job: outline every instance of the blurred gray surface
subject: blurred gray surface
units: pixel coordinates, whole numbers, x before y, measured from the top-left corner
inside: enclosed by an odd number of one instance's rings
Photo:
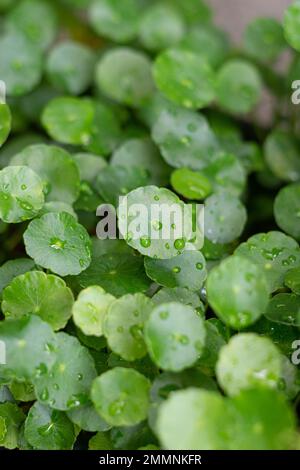
[[[282,19],[284,10],[293,2],[290,0],[207,0],[207,3],[211,5],[215,12],[215,22],[231,34],[231,36],[235,42],[240,42],[245,27],[251,19],[261,16],[269,16]]]

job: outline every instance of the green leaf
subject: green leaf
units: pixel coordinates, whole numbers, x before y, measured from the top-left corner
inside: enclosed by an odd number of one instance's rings
[[[36,400],[35,392],[34,391],[34,387],[32,383],[27,381],[23,382],[14,381],[10,384],[9,388],[15,400],[25,402],[30,402]]]
[[[1,415],[0,418],[0,442],[1,444],[4,440],[5,436],[7,432],[6,424],[5,420]]]
[[[298,329],[281,323],[277,323],[269,320],[263,315],[255,324],[250,327],[247,331],[251,331],[268,338],[281,350],[281,352],[287,356],[291,356],[294,351],[292,347],[294,342],[298,340],[299,336]]]
[[[30,271],[26,273],[14,278],[10,284],[3,290],[3,300],[1,306],[3,312],[6,318],[11,318],[15,319],[27,314],[34,314],[40,316],[42,320],[48,322],[55,331],[65,327],[72,313],[72,307],[74,300],[72,292],[61,278],[53,275],[48,275],[40,271]]]
[[[99,286],[92,286],[81,291],[73,307],[73,318],[74,322],[81,330],[85,335],[102,336],[103,334],[103,322],[110,306],[115,299],[113,296],[107,293]]]
[[[198,316],[196,312],[192,307],[178,303],[174,302],[156,306],[146,323],[145,330],[145,339],[149,353],[153,361],[163,370],[175,371],[180,371],[193,365],[201,354],[204,347],[206,334],[203,320]]]
[[[0,218],[7,223],[19,223],[26,220],[31,219],[37,215],[44,203],[43,184],[39,177],[34,171],[27,167],[23,166],[10,166],[12,167],[7,167],[0,171]]]
[[[172,2],[172,5],[176,5],[181,12],[182,15],[188,23],[192,25],[194,24],[198,25],[199,23],[202,26],[207,23],[212,19],[212,11],[205,0],[185,0],[183,3],[182,0],[168,0]]]
[[[110,163],[114,166],[132,167],[137,166],[143,167],[148,172],[149,184],[152,184],[160,186],[167,184],[170,172],[169,168],[161,157],[157,148],[149,138],[145,138],[141,139],[130,139],[125,142],[116,150],[112,156]]]
[[[271,321],[276,322],[283,324],[300,327],[300,297],[294,294],[285,293],[281,293],[276,295],[270,300],[264,315]]]
[[[119,297],[126,294],[146,291],[149,285],[149,281],[145,273],[143,260],[142,257],[135,256],[129,253],[109,253],[99,256],[93,257],[89,268],[80,274],[77,279],[82,288],[86,288],[94,285],[98,285],[114,296]]]
[[[24,241],[27,254],[34,259],[37,264],[52,271],[60,276],[73,275],[78,274],[87,268],[91,261],[91,244],[89,236],[85,228],[81,225],[68,213],[63,212],[61,213],[50,213],[43,215],[40,219],[36,219],[30,223],[24,234]]]
[[[145,102],[150,97],[154,90],[154,86],[151,71],[151,63],[147,56],[142,53],[135,50],[123,47],[125,48],[116,48],[107,52],[101,59],[97,67],[96,74],[96,83],[99,89],[108,97],[125,105],[136,107],[142,106]]]
[[[103,432],[99,432],[93,436],[89,441],[89,450],[94,450],[92,451],[101,450],[111,450],[113,449],[113,445],[110,438],[108,433]]]
[[[226,449],[228,445],[227,425],[230,418],[228,407],[226,406],[222,397],[219,393],[193,388],[175,392],[171,394],[169,399],[164,402],[160,407],[157,426],[157,432],[161,443],[164,449],[177,450],[217,450]]]
[[[144,168],[136,166],[116,166],[108,166],[105,168],[98,174],[95,186],[98,192],[104,201],[117,206],[120,197],[125,195],[135,189],[147,185],[148,181],[148,173]]]
[[[3,36],[0,40],[0,52],[1,78],[6,84],[8,95],[15,96],[19,96],[24,95],[34,89],[40,82],[42,74],[42,58],[39,49],[18,32],[19,33],[10,33]]]
[[[272,390],[262,389],[256,389],[254,390],[245,390],[231,400],[230,404],[232,408],[232,428],[231,432],[232,438],[230,447],[234,450],[278,450],[295,448],[296,439],[295,428],[295,420],[291,408],[282,395]]]
[[[247,242],[243,243],[236,249],[235,253],[240,256],[246,257],[262,269],[268,282],[270,292],[274,292],[283,286],[285,274],[300,262],[300,252],[298,243],[295,240],[280,232],[274,231],[257,234],[249,238]]]
[[[52,85],[61,92],[65,93],[69,93],[73,95],[79,95],[86,91],[92,82],[95,63],[96,58],[94,52],[88,47],[77,42],[68,40],[58,44],[51,51],[47,59],[46,68],[47,77]]]
[[[94,117],[88,142],[85,144],[88,151],[105,156],[108,155],[115,150],[121,139],[121,130],[119,121],[116,115],[111,108],[98,101],[93,101],[94,111]]]
[[[4,342],[6,349],[6,365],[0,365],[0,377],[9,378],[20,380],[26,379],[30,380],[37,374],[41,372],[47,372],[48,368],[54,363],[53,349],[55,348],[56,338],[50,326],[35,315],[31,316],[23,316],[22,318],[14,320],[7,320],[0,322],[0,340]]]
[[[25,419],[25,416],[21,409],[20,410],[16,404],[6,402],[6,403],[0,404],[0,418],[2,422],[2,427],[4,422],[4,431],[2,439],[0,434],[0,442],[1,446],[11,450],[18,447],[18,435],[19,429],[21,425]]]
[[[285,12],[283,23],[284,29],[285,37],[287,41],[292,47],[298,51],[300,51],[300,34],[299,30],[300,20],[300,4],[299,0],[295,0],[291,5],[289,5]]]
[[[87,153],[79,153],[72,155],[72,157],[78,167],[80,175],[80,180],[87,182],[94,186],[97,176],[99,172],[106,168],[107,164],[106,160],[100,156]]]
[[[6,140],[10,132],[11,128],[12,119],[10,110],[7,104],[1,103],[0,101],[0,145],[1,147]]]
[[[267,306],[269,298],[269,294],[268,285],[262,270],[257,266],[247,259],[236,255],[230,257],[223,261],[209,273],[207,281],[207,292],[208,302],[220,319],[227,325],[234,329],[238,330],[247,327],[255,322],[265,310]]]
[[[202,353],[200,358],[197,363],[201,367],[210,369],[214,372],[215,367],[218,360],[219,354],[222,347],[225,346],[226,342],[223,336],[220,332],[218,328],[211,319],[205,321],[206,336],[205,345]]]
[[[45,203],[42,209],[39,213],[39,217],[46,214],[50,213],[54,213],[67,212],[77,220],[78,220],[78,217],[72,206],[67,203],[63,202],[55,201],[51,201]]]
[[[274,207],[274,214],[277,225],[283,230],[287,233],[295,238],[295,239],[300,240],[300,184],[293,184],[287,186],[280,190],[275,200]]]
[[[193,291],[197,291],[201,289],[205,280],[207,275],[205,258],[200,251],[187,251],[174,258],[162,260],[147,258],[145,258],[145,267],[147,276],[161,286],[172,288],[177,287],[186,287]]]
[[[256,67],[249,62],[241,59],[232,59],[224,64],[218,72],[216,92],[219,104],[227,111],[231,113],[244,114],[252,110],[258,103],[260,99],[262,90],[262,82],[260,76]]]
[[[45,187],[44,191],[46,194],[47,201],[57,201],[71,204],[77,199],[79,192],[79,171],[71,156],[64,150],[56,146],[41,144],[36,144],[25,148],[19,153],[12,158],[11,163],[14,165],[24,165],[28,166],[38,174],[43,182]]]
[[[15,277],[25,273],[35,268],[35,264],[31,259],[27,258],[20,258],[18,259],[10,260],[4,263],[0,268],[0,293],[1,295],[3,290]]]
[[[8,31],[15,33],[22,33],[27,40],[43,51],[47,50],[47,49],[55,39],[57,32],[57,18],[54,6],[48,2],[41,0],[22,0],[7,14],[5,25]]]
[[[174,45],[181,40],[185,33],[185,24],[178,10],[174,6],[161,3],[152,5],[150,4],[143,15],[139,23],[139,38],[144,47],[149,50],[158,51]]]
[[[171,176],[171,184],[175,191],[187,199],[200,200],[204,199],[212,192],[212,188],[210,182],[202,173],[193,171],[186,168],[181,168],[174,171]]]
[[[284,279],[284,283],[287,287],[291,289],[294,294],[300,295],[300,267],[296,268],[294,268],[288,271]]]
[[[215,161],[202,170],[202,178],[205,177],[209,181],[214,192],[225,191],[235,196],[240,196],[244,190],[246,185],[246,172],[241,162],[235,155],[224,153],[220,153]]]
[[[55,410],[36,402],[29,411],[25,424],[25,437],[30,444],[37,450],[67,450],[72,449],[75,441],[75,435],[74,426],[68,418],[65,413]]]
[[[149,404],[149,396],[150,382],[141,374],[133,369],[129,369],[117,367],[103,374],[94,381],[91,392],[92,400],[98,412],[103,419],[113,426],[132,426],[144,420],[147,415]]]
[[[224,32],[213,25],[201,25],[201,28],[196,26],[189,30],[180,43],[181,48],[191,51],[200,55],[213,67],[217,67],[222,64],[228,55],[230,47],[228,35]]]
[[[52,367],[46,373],[40,374],[34,378],[35,389],[38,400],[44,404],[59,410],[68,410],[87,403],[91,384],[96,375],[96,371],[93,359],[86,348],[79,343],[78,339],[65,333],[56,333],[57,344],[55,352],[55,361]]]
[[[215,157],[219,149],[219,146],[216,138],[209,126],[207,121],[204,116],[194,111],[174,107],[174,109],[164,109],[159,115],[152,129],[152,136],[154,141],[158,146],[163,157],[169,165],[176,168],[185,167],[195,170],[201,170],[210,164]]]
[[[286,46],[283,34],[283,29],[280,23],[276,20],[272,18],[257,18],[248,24],[244,34],[244,46],[247,53],[256,60],[270,62],[276,60]]]
[[[138,0],[124,0],[121,2],[117,0],[93,0],[89,9],[89,20],[92,26],[97,33],[119,43],[124,43],[133,40],[137,35],[141,10],[141,6]]]
[[[225,191],[221,191],[207,198],[205,202],[205,222],[204,231],[206,238],[215,243],[219,243],[223,244],[232,242],[240,236],[244,230],[247,218],[247,213],[245,208],[238,198]]]
[[[173,288],[162,288],[152,297],[152,301],[157,305],[164,303],[174,302],[178,302],[187,305],[191,306],[199,312],[204,312],[204,307],[197,292],[192,291],[187,288],[179,287]]]
[[[179,49],[168,49],[160,54],[156,59],[154,64],[153,73],[156,84],[159,90],[169,99],[177,104],[187,108],[197,109],[205,107],[213,101],[215,97],[215,76],[208,62],[199,55],[192,52]]]
[[[85,404],[86,405],[71,409],[67,413],[67,415],[71,421],[85,431],[92,432],[102,432],[106,431],[110,429],[110,425],[105,422],[99,415],[96,411],[92,403]]]
[[[170,190],[153,186],[145,186],[132,191],[122,200],[118,208],[118,222],[119,230],[122,236],[131,247],[137,250],[142,254],[150,257],[162,259],[168,259],[180,254],[186,249],[193,248],[189,242],[195,235],[193,232],[193,219],[191,206],[187,206],[173,193]]]
[[[91,101],[86,99],[73,97],[58,97],[49,101],[44,110],[42,116],[42,123],[47,132],[52,139],[65,144],[82,145],[87,145],[90,141],[94,116],[94,108]]]
[[[264,144],[264,154],[266,162],[274,175],[281,180],[289,182],[294,182],[299,180],[300,176],[300,164],[299,153],[300,147],[298,142],[292,134],[284,130],[280,130],[274,129],[268,136]]]
[[[216,373],[218,381],[223,390],[230,396],[237,395],[241,390],[259,387],[276,388],[281,375],[281,365],[282,365],[280,352],[270,339],[261,337],[254,333],[245,333],[236,335],[230,340],[228,344],[221,349],[216,369]]]
[[[142,294],[138,294],[132,295],[125,295],[111,304],[107,313],[104,319],[104,333],[107,339],[110,349],[127,361],[134,361],[142,358],[147,354],[147,349],[144,341],[143,332],[144,325],[149,316],[153,306],[152,301]]]

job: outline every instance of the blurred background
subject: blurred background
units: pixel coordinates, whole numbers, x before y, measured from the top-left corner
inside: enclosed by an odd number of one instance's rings
[[[235,42],[240,42],[245,27],[250,20],[260,16],[272,16],[281,19],[284,11],[292,2],[291,0],[208,0],[207,3],[213,6],[215,11],[215,19],[217,24],[221,26],[227,31],[228,31]]]

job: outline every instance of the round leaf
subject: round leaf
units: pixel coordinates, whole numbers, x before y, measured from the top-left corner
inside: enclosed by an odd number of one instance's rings
[[[163,370],[175,371],[180,371],[193,365],[199,356],[203,351],[206,333],[203,321],[192,307],[174,302],[157,306],[152,312],[145,326],[145,339],[149,353],[153,361]]]
[[[263,61],[271,61],[276,60],[285,47],[286,44],[284,39],[282,26],[278,21],[272,18],[258,18],[249,23],[244,34],[244,45],[247,53],[255,59]]]
[[[74,95],[80,95],[89,87],[92,81],[95,62],[95,56],[92,50],[85,45],[72,41],[64,41],[52,49],[47,59],[46,68],[48,78],[52,85],[61,92],[68,93]]]
[[[7,167],[0,171],[0,217],[4,222],[11,223],[19,223],[26,220],[31,219],[36,216],[42,207],[44,202],[43,184],[37,174],[29,168],[24,166],[10,166],[12,167]]]
[[[30,223],[24,234],[24,241],[27,254],[34,259],[37,265],[50,269],[55,273],[61,276],[72,275],[78,274],[89,266],[91,259],[91,244],[89,236],[85,228],[81,225],[68,213],[63,212],[61,213],[50,213],[43,215],[40,219],[36,219]]]
[[[48,201],[55,201],[64,202],[71,204],[77,199],[79,192],[79,172],[77,167],[70,155],[64,150],[56,146],[41,144],[36,144],[25,148],[19,153],[12,158],[11,163],[14,165],[27,165],[39,175],[44,184],[45,188],[46,197]]]
[[[268,282],[270,292],[273,292],[282,287],[284,282],[284,278],[287,272],[300,263],[300,252],[298,244],[295,240],[280,232],[272,231],[270,232],[257,234],[249,238],[247,242],[243,243],[236,249],[235,253],[239,255],[247,258],[262,269]]]
[[[81,291],[73,307],[73,318],[74,322],[81,330],[85,335],[102,336],[103,332],[103,322],[110,306],[115,299],[113,296],[107,293],[99,286],[92,286]]]
[[[113,352],[121,356],[124,360],[133,361],[140,359],[146,355],[147,351],[143,336],[143,331],[144,323],[148,318],[153,306],[152,301],[142,294],[136,294],[134,295],[126,295],[112,303],[104,320],[104,333],[107,339],[109,346]]]
[[[76,437],[74,427],[70,420],[68,418],[65,413],[55,410],[36,402],[29,411],[25,424],[25,437],[30,444],[36,449],[43,450],[67,450],[72,449]]]
[[[151,63],[147,56],[140,52],[127,48],[116,48],[106,53],[100,61],[97,67],[96,74],[96,83],[100,90],[107,96],[123,104],[134,107],[140,107],[151,95],[154,90],[154,86],[151,71]]]
[[[158,88],[166,97],[177,104],[187,108],[199,109],[204,107],[213,101],[215,94],[215,76],[209,64],[201,56],[189,51],[177,49],[168,49],[160,54],[155,61],[153,72],[155,81]]]
[[[93,384],[91,394],[96,409],[105,421],[114,426],[132,426],[144,420],[147,415],[149,404],[149,396],[150,382],[141,374],[133,369],[117,367],[107,372],[106,372],[96,379]]]
[[[230,340],[228,344],[221,349],[216,369],[217,378],[220,385],[227,394],[231,396],[237,395],[241,390],[261,387],[276,388],[281,375],[281,356],[279,351],[269,338],[264,338],[252,333],[237,334]]]
[[[204,231],[206,238],[215,243],[220,243],[222,244],[231,242],[238,238],[243,232],[247,218],[247,213],[245,208],[238,198],[225,191],[223,192],[219,192],[209,197],[205,202],[205,218]]]
[[[83,404],[87,403],[91,384],[96,375],[96,371],[93,360],[87,349],[80,344],[77,338],[70,336],[65,333],[56,333],[57,345],[55,351],[55,361],[50,370],[46,373],[39,374],[34,380],[35,389],[38,400],[44,404],[59,410],[67,410],[78,407]]]
[[[145,258],[145,267],[148,277],[160,285],[171,288],[178,287],[185,287],[190,289],[193,291],[198,291],[202,287],[207,275],[205,258],[200,251],[187,251],[174,258],[163,260]]]
[[[51,138],[59,142],[76,145],[87,145],[90,141],[94,116],[94,108],[92,103],[90,100],[73,97],[58,97],[48,102],[43,112],[42,119],[42,124]]]
[[[275,200],[274,207],[274,213],[277,225],[283,230],[290,235],[299,240],[300,240],[300,184],[292,184],[294,185],[289,185],[284,188],[280,190]]]
[[[240,114],[247,113],[253,109],[258,103],[261,97],[262,85],[260,76],[255,66],[248,62],[240,59],[232,59],[224,64],[218,73],[216,92],[219,104],[227,111]]]
[[[193,111],[180,108],[164,109],[159,115],[152,129],[152,135],[153,139],[160,149],[162,155],[168,164],[175,168],[186,167],[195,170],[201,170],[211,163],[219,149],[219,146],[216,138],[209,126],[205,117]]]
[[[118,0],[93,0],[89,9],[89,20],[94,29],[99,35],[104,36],[112,40],[120,43],[124,42],[128,42],[134,39],[137,36],[141,7],[138,0],[122,0],[122,3]]]
[[[40,316],[42,320],[47,322],[56,330],[64,328],[71,316],[72,310],[72,306],[74,301],[72,291],[68,288],[63,280],[56,276],[52,275],[48,275],[40,271],[30,271],[15,278],[3,291],[3,300],[1,306],[3,312],[6,318],[18,318],[30,313]]]
[[[283,324],[300,327],[300,297],[294,294],[285,293],[281,293],[274,296],[270,301],[265,312],[265,316],[271,321],[276,322]]]
[[[283,26],[284,24],[284,29],[285,37],[288,42],[292,47],[298,51],[300,51],[300,35],[299,31],[300,21],[300,0],[295,0],[286,10],[285,12]]]
[[[257,266],[247,259],[236,255],[228,258],[210,272],[207,281],[207,290],[208,302],[222,321],[229,326],[237,330],[247,327],[255,322],[265,310],[267,306],[269,298],[269,294],[268,285],[262,270]]]

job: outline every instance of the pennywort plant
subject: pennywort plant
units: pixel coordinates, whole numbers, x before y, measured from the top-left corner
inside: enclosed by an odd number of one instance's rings
[[[296,0],[288,7],[281,22],[271,17],[256,18],[247,25],[240,46],[233,46],[228,35],[215,25],[212,10],[205,0],[7,0],[1,2],[0,77],[8,96],[0,96],[0,448],[28,450],[200,449],[273,450],[300,448],[299,425],[300,287],[300,144],[298,107],[290,102],[295,80],[300,80],[300,2]],[[204,206],[204,225],[196,232],[191,214],[197,205]],[[113,238],[105,237],[105,208],[114,210]],[[260,117],[266,92],[272,96],[273,108],[269,116]],[[185,215],[180,223],[170,216],[175,206]],[[289,58],[285,71],[277,65],[287,50]],[[136,222],[138,207],[145,209],[132,232],[127,224]]]

